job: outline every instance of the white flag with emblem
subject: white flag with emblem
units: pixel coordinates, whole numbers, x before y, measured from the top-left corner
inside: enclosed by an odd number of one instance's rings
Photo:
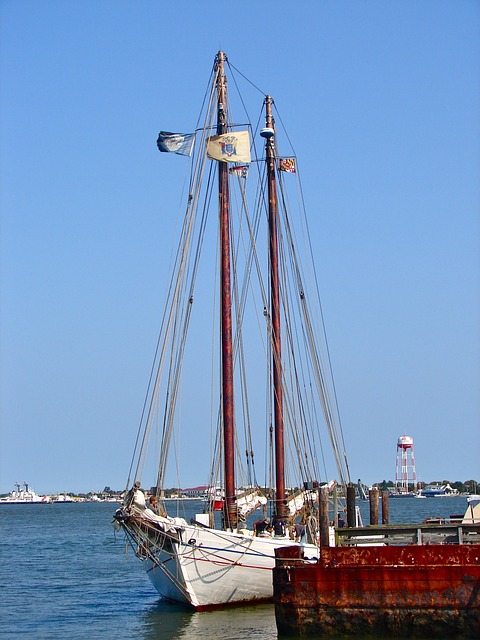
[[[240,131],[238,132],[231,132],[207,138],[207,156],[211,159],[226,162],[242,162],[251,163],[249,131]]]

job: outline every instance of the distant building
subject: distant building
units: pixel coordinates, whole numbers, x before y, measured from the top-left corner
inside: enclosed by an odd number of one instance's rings
[[[206,486],[199,486],[191,488],[182,489],[182,495],[191,498],[204,498],[209,488],[210,487]]]

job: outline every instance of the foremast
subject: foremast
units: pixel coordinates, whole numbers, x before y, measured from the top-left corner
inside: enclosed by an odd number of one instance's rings
[[[228,169],[228,163],[219,161],[218,165],[219,201],[219,213],[221,268],[220,284],[221,288],[220,297],[222,358],[222,406],[224,449],[224,465],[225,487],[224,524],[225,528],[235,529],[237,525],[237,516],[235,472],[235,432],[234,409],[233,358],[232,319],[231,269],[230,244],[230,215]],[[226,57],[223,51],[219,51],[216,58],[217,72],[217,135],[228,133],[227,112],[227,82],[224,69]]]
[[[265,139],[268,197],[269,258],[270,276],[270,307],[271,329],[273,395],[274,419],[275,475],[275,507],[273,523],[275,535],[280,535],[284,534],[284,525],[287,513],[285,483],[284,438],[282,369],[280,293],[278,237],[278,206],[276,180],[275,128],[272,112],[273,98],[267,95],[265,99],[266,115],[266,127],[262,130],[261,134]]]

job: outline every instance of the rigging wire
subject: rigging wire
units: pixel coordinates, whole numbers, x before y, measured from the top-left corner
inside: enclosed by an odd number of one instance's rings
[[[266,96],[267,92],[262,91],[261,89],[250,80],[241,72],[233,65],[229,62],[228,57],[227,59],[227,63],[229,68],[234,70],[241,76],[260,93],[264,96]],[[235,75],[236,74],[232,74],[232,77],[236,86]]]

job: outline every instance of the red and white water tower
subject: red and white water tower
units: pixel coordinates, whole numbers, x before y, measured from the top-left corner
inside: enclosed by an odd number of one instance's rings
[[[395,484],[396,492],[401,493],[409,493],[413,487],[413,491],[417,491],[417,480],[414,456],[414,448],[413,437],[404,435],[399,437],[397,443],[396,466],[396,477]]]

